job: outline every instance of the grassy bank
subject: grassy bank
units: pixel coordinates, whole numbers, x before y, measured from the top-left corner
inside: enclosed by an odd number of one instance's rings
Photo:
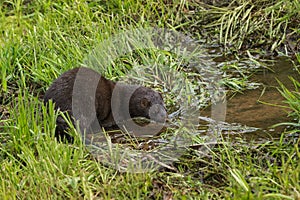
[[[82,199],[167,199],[172,197],[176,199],[210,199],[215,198],[238,199],[300,199],[299,137],[283,134],[279,141],[265,141],[261,144],[247,141],[232,141],[225,138],[211,150],[209,156],[199,156],[197,150],[189,150],[173,166],[173,170],[168,169],[146,173],[124,173],[103,165],[93,158],[78,139],[72,144],[59,143],[54,139],[55,119],[58,113],[53,112],[53,106],[45,107],[41,101],[44,91],[57,76],[68,69],[78,66],[98,43],[124,30],[150,26],[176,30],[192,36],[207,49],[216,49],[218,55],[225,59],[245,59],[251,62],[257,62],[256,57],[266,57],[272,55],[284,54],[292,57],[296,55],[295,65],[299,65],[299,19],[300,1],[230,1],[217,1],[213,5],[208,1],[127,1],[85,1],[16,0],[12,1],[1,1],[0,20],[0,72],[0,160],[1,164],[0,177],[0,199],[26,198],[41,199],[59,198]],[[137,65],[149,64],[173,66],[177,70],[182,70],[183,77],[192,77],[190,85],[193,89],[197,88],[197,82],[192,82],[199,76],[184,67],[185,60],[166,52],[141,51],[128,54],[107,66],[106,76],[114,80],[124,75],[124,65],[128,68]],[[236,68],[239,73],[233,73],[232,79],[225,75],[222,79],[230,90],[242,90],[249,87],[247,83],[251,72],[244,71],[237,64],[230,66],[220,66],[224,73],[231,67]],[[293,109],[294,133],[299,129],[299,83],[295,81],[295,92],[280,88]],[[173,95],[163,94],[170,110],[175,104]],[[148,85],[163,91],[162,84],[148,83],[144,80]]]

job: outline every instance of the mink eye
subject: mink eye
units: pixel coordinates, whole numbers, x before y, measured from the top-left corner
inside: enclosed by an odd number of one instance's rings
[[[150,102],[147,100],[149,99],[143,98],[140,103],[142,107],[142,108],[146,108],[149,107]]]

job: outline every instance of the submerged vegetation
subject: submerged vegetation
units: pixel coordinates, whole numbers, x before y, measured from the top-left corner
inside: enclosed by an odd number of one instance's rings
[[[72,145],[58,142],[54,139],[55,119],[59,113],[53,111],[53,105],[44,106],[41,101],[44,92],[53,80],[63,72],[79,65],[99,43],[125,30],[144,27],[157,27],[179,31],[194,38],[204,51],[202,58],[222,72],[221,81],[229,93],[255,88],[257,84],[251,83],[250,76],[263,67],[270,68],[266,61],[283,55],[294,61],[294,67],[299,74],[300,54],[300,2],[296,0],[261,1],[255,0],[212,1],[180,0],[170,1],[164,0],[154,1],[112,0],[108,1],[58,0],[17,0],[7,1],[0,1],[0,73],[0,164],[0,199],[9,199],[37,198],[46,199],[54,198],[87,199],[212,199],[300,199],[300,164],[299,137],[300,109],[299,80],[291,77],[294,88],[287,88],[284,83],[279,83],[279,89],[291,111],[291,121],[281,123],[290,125],[288,134],[283,132],[280,138],[268,141],[245,141],[242,137],[234,140],[224,136],[218,144],[211,148],[207,156],[198,156],[201,152],[194,148],[190,148],[169,168],[147,173],[134,173],[120,172],[101,163],[91,156],[78,137]],[[126,71],[136,66],[148,65],[155,66],[157,70],[162,66],[170,66],[187,80],[186,87],[194,91],[193,95],[204,101],[203,105],[207,106],[206,97],[200,85],[205,83],[196,71],[188,67],[189,60],[166,51],[138,50],[112,61],[103,73],[111,79],[117,80],[126,75]],[[177,109],[176,95],[165,89],[163,83],[142,77],[137,73],[134,78],[162,92],[170,113]]]

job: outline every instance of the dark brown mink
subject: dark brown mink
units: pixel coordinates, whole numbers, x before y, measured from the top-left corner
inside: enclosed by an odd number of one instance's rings
[[[102,127],[110,129],[120,129],[117,125],[119,121],[126,120],[129,118],[142,117],[163,123],[167,119],[167,114],[162,97],[159,93],[149,88],[141,86],[124,84],[118,84],[116,87],[116,83],[103,77],[97,72],[89,68],[83,67],[79,67],[70,70],[64,73],[53,82],[44,95],[44,101],[45,105],[50,99],[55,103],[55,109],[66,112],[71,119],[73,123],[78,120],[81,131],[86,131],[86,133],[91,133],[99,131]],[[67,133],[69,126],[62,116],[58,116],[56,123],[55,137],[61,139],[67,139],[68,141],[72,141],[72,139]]]

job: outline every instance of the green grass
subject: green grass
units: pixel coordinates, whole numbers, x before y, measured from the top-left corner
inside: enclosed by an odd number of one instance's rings
[[[230,2],[230,3],[219,1],[214,5],[209,5],[199,2],[195,10],[198,20],[193,23],[194,28],[199,30],[204,29],[203,34],[211,35],[212,40],[216,39],[231,53],[238,51],[238,54],[248,52],[262,54],[270,53],[271,52],[277,54],[285,54],[296,53],[299,46],[295,47],[297,43],[292,39],[298,40],[299,30],[299,23],[294,23],[295,21],[299,22],[299,1],[287,1],[283,0],[277,1],[273,1],[265,0],[261,1],[253,0],[249,1],[239,0],[235,0]],[[191,17],[191,22],[195,18]]]
[[[291,110],[288,115],[293,121],[291,122],[283,122],[279,124],[274,125],[276,126],[283,125],[288,125],[294,127],[290,132],[294,133],[295,132],[299,132],[300,122],[300,82],[294,78],[293,77],[289,77],[291,82],[293,83],[294,89],[288,89],[283,83],[278,80],[280,87],[278,90],[285,99],[285,103],[289,106],[286,106]],[[300,58],[299,54],[296,54],[297,62],[300,63]],[[300,72],[297,66],[295,66],[296,74],[297,72],[300,76]]]
[[[213,147],[208,156],[200,157],[196,150],[189,150],[172,165],[175,170],[166,170],[143,173],[134,173],[120,172],[97,161],[89,152],[77,137],[72,145],[58,142],[54,139],[55,119],[59,113],[53,111],[53,105],[43,106],[41,99],[44,92],[54,79],[63,72],[79,65],[99,43],[125,30],[150,26],[171,29],[191,33],[200,43],[212,47],[218,44],[227,48],[218,50],[225,60],[229,54],[235,54],[235,61],[218,66],[224,73],[221,81],[232,91],[241,91],[250,87],[249,78],[254,69],[250,65],[260,63],[252,55],[266,56],[270,52],[293,54],[287,47],[290,42],[299,42],[299,1],[234,1],[230,4],[211,5],[192,1],[136,1],[130,0],[122,1],[44,0],[15,0],[1,1],[0,18],[0,112],[0,199],[7,199],[138,199],[166,199],[169,195],[176,199],[295,199],[300,198],[299,138],[290,139],[284,133],[279,141],[270,141],[259,144],[248,142],[239,142],[223,139],[222,144]],[[172,52],[148,49],[135,51],[122,56],[105,66],[103,73],[114,81],[125,77],[128,70],[141,66],[153,66],[156,79],[146,73],[141,77],[135,72],[129,78],[157,89],[163,93],[169,112],[175,111],[181,96],[194,95],[201,99],[201,106],[207,106],[207,92],[200,87],[206,83],[197,71],[185,67],[190,60],[189,56],[179,56]],[[292,117],[299,119],[299,82],[293,79],[296,91],[289,91],[282,85],[282,94],[288,101],[290,106],[294,111]],[[181,82],[174,82],[170,76],[170,88],[165,88],[159,78],[168,78],[169,73],[161,73],[159,70],[167,66],[173,72],[179,73]],[[73,129],[71,135],[77,133]],[[246,64],[240,65],[244,60]]]

